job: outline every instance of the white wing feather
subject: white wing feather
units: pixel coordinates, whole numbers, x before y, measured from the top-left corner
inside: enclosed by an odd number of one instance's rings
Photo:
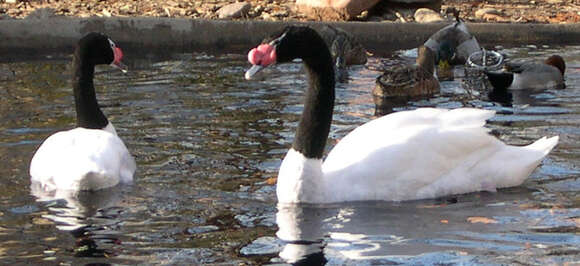
[[[50,190],[55,189],[78,190],[96,190],[117,185],[120,182],[126,183],[132,181],[136,166],[135,161],[120,138],[109,132],[103,130],[76,128],[71,130],[55,133],[45,140],[32,158],[30,172],[32,182],[39,182],[44,189]]]
[[[531,145],[523,147],[518,147],[506,145],[487,133],[487,129],[483,127],[486,120],[494,115],[494,111],[466,108],[452,110],[423,108],[418,110],[399,112],[371,121],[354,130],[340,141],[328,155],[322,167],[324,200],[328,202],[363,200],[406,200],[426,198],[484,190],[493,190],[497,187],[520,185],[540,162],[545,155],[557,144],[559,138],[542,139]]]

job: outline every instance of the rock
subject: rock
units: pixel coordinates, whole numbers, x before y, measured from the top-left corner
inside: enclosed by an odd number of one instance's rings
[[[104,17],[111,17],[112,15],[107,9],[103,9],[102,14]]]
[[[271,16],[279,18],[283,18],[288,17],[289,14],[288,11],[282,10],[280,11],[275,11],[271,13]]]
[[[268,21],[272,21],[276,19],[271,15],[269,13],[265,13],[265,12],[261,14],[261,18],[264,20]]]
[[[475,13],[475,17],[479,19],[482,19],[488,21],[504,22],[508,22],[510,18],[504,18],[502,12],[494,8],[484,8],[477,10]]]
[[[303,13],[310,17],[321,20],[348,20],[354,18],[360,14],[360,13],[369,9],[379,2],[379,0],[296,0],[296,6],[299,12]]]
[[[483,19],[487,21],[504,22],[509,22],[510,20],[511,19],[507,18],[497,15],[493,14],[484,14],[482,18]]]
[[[218,17],[222,19],[228,19],[239,18],[247,15],[249,11],[251,8],[251,4],[244,2],[237,2],[239,3],[235,3],[224,6],[217,10]]]
[[[47,19],[55,17],[57,17],[56,10],[52,8],[38,8],[25,17],[25,19]]]
[[[421,23],[427,23],[440,22],[444,21],[444,20],[443,16],[439,13],[427,8],[420,8],[418,9],[417,9],[414,15],[414,18],[416,22]]]
[[[258,226],[264,226],[268,227],[273,226],[276,224],[275,215],[265,214],[258,214],[253,213],[249,214],[239,214],[233,217],[239,222],[239,224],[245,227],[252,228]]]
[[[475,13],[475,17],[478,18],[483,19],[483,18],[486,14],[497,15],[495,16],[500,16],[502,15],[500,11],[494,8],[484,8],[477,10]]]

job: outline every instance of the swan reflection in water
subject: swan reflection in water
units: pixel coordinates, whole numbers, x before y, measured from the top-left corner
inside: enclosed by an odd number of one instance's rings
[[[390,259],[391,252],[399,254],[403,250],[397,250],[397,246],[406,246],[411,239],[407,233],[414,231],[416,227],[421,228],[426,221],[422,219],[411,219],[416,208],[401,208],[390,203],[381,202],[373,203],[363,203],[322,205],[300,204],[278,204],[278,210],[276,218],[279,229],[276,236],[286,243],[278,256],[286,262],[295,265],[320,265],[331,264],[348,265],[359,262],[381,263],[392,263],[396,261]],[[400,218],[406,219],[403,223]]]
[[[278,204],[277,223],[279,228],[277,235],[285,244],[278,256],[286,262],[295,265],[322,265],[328,264],[348,265],[365,262],[379,265],[397,263],[408,263],[408,260],[401,260],[401,256],[394,255],[416,255],[430,250],[422,249],[420,243],[415,243],[416,239],[424,237],[421,233],[430,221],[421,215],[416,214],[417,208],[401,207],[394,203],[376,202],[364,203],[321,205],[299,204]],[[409,244],[413,246],[413,251],[405,250],[410,248]]]
[[[425,200],[406,202],[361,202],[325,205],[299,204],[278,204],[276,219],[279,229],[275,235],[284,243],[277,258],[293,265],[351,265],[363,263],[373,265],[409,264],[430,265],[439,263],[468,264],[476,261],[493,263],[497,257],[485,255],[491,251],[500,255],[513,256],[519,252],[525,252],[531,240],[550,247],[555,243],[545,240],[543,235],[532,231],[517,232],[512,230],[533,225],[533,221],[522,215],[523,211],[518,207],[530,200],[531,190],[521,187],[495,193],[483,192],[431,200]],[[488,217],[494,223],[490,225],[470,222],[469,217]]]
[[[325,232],[323,227],[324,221],[329,217],[333,217],[336,210],[333,208],[317,208],[313,206],[302,204],[280,204],[278,204],[278,210],[276,219],[279,229],[276,236],[286,243],[278,256],[286,262],[295,265],[324,265],[327,261],[323,253],[325,244],[322,242],[325,236]]]
[[[118,206],[122,199],[123,190],[121,186],[95,191],[81,191],[55,190],[47,191],[43,189],[39,183],[33,182],[31,185],[31,194],[36,197],[37,201],[43,204],[48,208],[49,212],[41,216],[52,221],[53,221],[59,230],[70,232],[76,239],[74,250],[77,257],[109,257],[114,252],[98,247],[111,244],[116,245],[121,242],[115,234],[116,229],[122,221],[118,218],[124,209]]]

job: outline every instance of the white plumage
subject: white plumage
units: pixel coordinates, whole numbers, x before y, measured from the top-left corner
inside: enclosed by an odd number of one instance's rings
[[[46,190],[53,190],[60,189],[77,191],[82,190],[96,190],[114,186],[120,183],[128,183],[132,181],[136,166],[135,161],[122,141],[116,134],[113,126],[109,124],[105,129],[88,129],[79,127],[71,130],[58,132],[52,135],[44,141],[32,158],[30,169],[31,181],[40,183],[41,187]]]
[[[528,146],[519,147],[507,145],[488,134],[488,130],[484,127],[485,121],[494,115],[494,111],[466,108],[452,110],[428,108],[394,113],[369,122],[357,128],[341,140],[328,155],[325,161],[307,158],[293,149],[289,151],[280,168],[277,191],[278,200],[283,203],[300,202],[321,203],[368,200],[382,200],[395,201],[431,198],[447,195],[486,190],[493,191],[498,188],[520,185],[531,173],[558,142],[558,137],[543,138]]]

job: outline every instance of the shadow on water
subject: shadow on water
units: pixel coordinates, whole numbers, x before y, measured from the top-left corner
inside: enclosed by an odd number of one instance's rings
[[[94,193],[68,194],[45,194],[30,185],[27,167],[34,151],[49,134],[75,126],[70,81],[69,57],[0,64],[0,159],[4,164],[0,171],[3,184],[0,188],[0,263],[5,264],[161,264],[169,265],[293,263],[298,265],[343,264],[556,264],[577,261],[580,256],[578,233],[580,170],[575,163],[580,157],[580,87],[580,55],[575,47],[559,48],[538,48],[523,47],[501,51],[513,57],[527,55],[540,58],[549,53],[561,52],[567,60],[567,89],[512,93],[510,98],[494,98],[481,91],[466,92],[459,79],[442,82],[442,93],[433,98],[407,101],[390,107],[389,112],[428,106],[452,108],[467,106],[497,110],[498,115],[487,124],[502,140],[512,144],[525,144],[545,135],[560,135],[561,143],[521,187],[490,193],[477,193],[435,200],[396,203],[384,202],[363,202],[319,206],[315,205],[277,206],[273,178],[290,144],[301,113],[305,82],[299,63],[282,65],[263,71],[268,77],[258,81],[245,81],[242,75],[248,66],[243,55],[173,55],[165,57],[124,58],[132,70],[126,75],[106,67],[98,68],[95,82],[99,103],[138,162],[135,184]],[[350,68],[346,79],[337,84],[335,113],[327,149],[357,126],[379,115],[370,92],[378,73],[360,66]]]

